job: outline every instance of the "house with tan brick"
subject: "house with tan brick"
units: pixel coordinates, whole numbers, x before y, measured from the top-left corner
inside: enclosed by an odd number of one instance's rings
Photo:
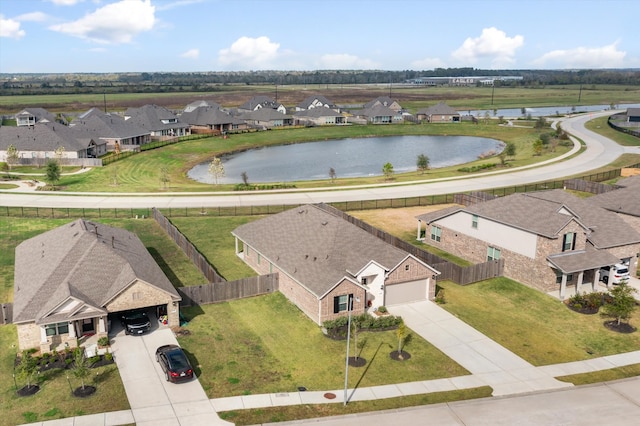
[[[171,283],[137,236],[129,231],[82,219],[78,219],[25,241],[18,245],[15,252],[14,291],[14,312],[13,321],[16,325],[20,350],[34,348],[47,352],[65,347],[76,347],[83,336],[107,336],[111,321],[118,321],[116,313],[127,310],[147,308],[154,311],[157,316],[166,315],[170,326],[179,324],[179,303],[181,298]]]
[[[385,242],[319,205],[303,205],[238,227],[231,233],[235,236],[236,254],[259,274],[279,273],[279,291],[317,324],[346,315],[350,306],[356,315],[384,306],[419,300],[433,299],[438,271],[411,255]]]
[[[640,234],[614,213],[600,207],[586,199],[582,199],[560,189],[528,193],[518,193],[483,202],[469,207],[452,207],[418,216],[418,240],[473,262],[483,262],[494,259],[504,259],[504,276],[508,277],[544,292],[556,292],[560,298],[565,298],[567,286],[574,286],[579,292],[593,291],[600,280],[600,268],[620,263],[628,264],[631,275],[636,273],[638,262],[637,256],[640,251]]]
[[[431,123],[442,123],[459,122],[462,120],[459,112],[443,102],[439,102],[438,104],[425,108],[420,109],[416,112],[416,116],[419,121],[425,121]]]

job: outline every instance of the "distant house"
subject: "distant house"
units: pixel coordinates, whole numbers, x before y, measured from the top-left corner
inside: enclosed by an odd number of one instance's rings
[[[403,109],[398,102],[386,96],[382,96],[366,103],[363,107],[364,110],[369,109],[377,106],[381,106],[386,107],[398,113],[400,113]]]
[[[221,105],[213,101],[203,100],[199,100],[190,103],[185,107],[183,112],[191,112],[197,108],[200,107],[210,107],[220,109],[222,109]]]
[[[310,110],[318,108],[327,108],[339,112],[339,108],[334,103],[330,101],[325,97],[321,95],[313,95],[306,98],[295,107],[296,111],[301,111]]]
[[[175,114],[163,107],[155,105],[146,105],[139,108],[130,108],[125,111],[124,116],[125,120],[129,120],[138,126],[149,131],[152,139],[157,140],[164,140],[170,138],[185,136],[190,134],[190,126],[179,119]]]
[[[15,114],[16,124],[18,127],[25,126],[32,126],[38,123],[53,123],[57,122],[61,124],[67,124],[67,121],[65,117],[61,115],[59,117],[43,108],[31,107],[23,110]]]
[[[93,108],[78,116],[71,124],[71,128],[78,132],[86,137],[105,142],[108,151],[120,151],[139,150],[140,146],[151,142],[151,132],[124,118],[115,114],[108,114],[103,112],[97,108]]]
[[[293,114],[293,116],[295,125],[315,125],[319,126],[326,125],[339,125],[347,123],[347,118],[341,113],[329,108],[321,107],[298,111]]]
[[[416,113],[416,118],[420,121],[425,121],[431,123],[438,123],[461,122],[461,115],[454,109],[442,102],[441,102],[433,106],[427,108],[419,109]]]
[[[214,106],[200,106],[188,112],[184,112],[181,116],[181,120],[190,125],[194,133],[211,131],[219,133],[247,129],[248,125],[242,119],[232,116],[226,112]]]
[[[179,325],[179,303],[181,299],[174,287],[136,235],[126,230],[79,219],[24,241],[18,245],[15,252],[14,301],[13,321],[16,325],[20,350],[32,348],[40,349],[43,353],[61,349],[66,346],[75,347],[79,339],[86,335],[107,336],[109,324],[118,321],[115,313],[132,309],[150,308],[157,316],[167,316],[169,326]]]
[[[59,154],[61,158],[85,158],[96,157],[106,152],[106,143],[76,131],[62,124],[48,121],[44,121],[32,126],[0,126],[0,161],[6,161],[8,147],[12,145],[18,150],[18,154],[24,164],[43,164],[48,158],[55,159]]]
[[[484,262],[489,260],[504,259],[504,275],[527,285],[545,292],[556,292],[561,298],[565,296],[567,285],[575,285],[577,291],[583,292],[583,284],[593,291],[600,280],[599,272],[601,267],[622,263],[629,265],[630,272],[634,275],[637,268],[637,254],[640,250],[640,234],[617,215],[597,206],[588,199],[581,199],[562,190],[553,190],[528,193],[519,193],[479,203],[469,207],[454,207],[418,216],[418,240],[473,262]]]
[[[250,112],[257,111],[261,109],[266,109],[273,110],[277,111],[282,114],[286,114],[287,111],[285,106],[278,102],[267,96],[259,95],[260,96],[255,96],[237,108],[239,112]]]
[[[386,124],[401,123],[404,119],[401,113],[395,110],[379,104],[377,104],[371,107],[356,111],[352,111],[353,117],[350,121],[372,124]]]
[[[263,129],[268,129],[276,127],[290,126],[293,125],[293,117],[282,113],[275,109],[265,108],[258,108],[257,110],[246,112],[240,112],[240,109],[236,118],[242,119],[245,123],[252,127]]]
[[[236,253],[259,274],[279,273],[279,291],[315,322],[319,324],[346,314],[349,304],[353,303],[353,314],[360,314],[384,305],[391,305],[420,300],[433,299],[435,292],[435,278],[439,272],[411,255],[383,241],[318,205],[304,205],[239,226],[232,233],[236,240]]]

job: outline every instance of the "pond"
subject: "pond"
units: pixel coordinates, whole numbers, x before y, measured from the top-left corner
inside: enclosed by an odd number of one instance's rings
[[[225,172],[225,177],[219,178],[218,183],[234,184],[243,182],[241,173],[245,172],[250,183],[272,183],[329,179],[329,169],[334,168],[337,178],[350,178],[372,176],[381,176],[383,165],[388,162],[392,164],[395,173],[415,171],[418,155],[423,154],[430,159],[430,168],[437,168],[461,164],[476,160],[481,156],[497,154],[504,148],[504,143],[495,139],[467,136],[390,136],[386,137],[355,138],[264,147],[236,153],[221,157]],[[194,166],[187,174],[190,178],[203,183],[215,183],[214,177],[208,173],[209,161]]]

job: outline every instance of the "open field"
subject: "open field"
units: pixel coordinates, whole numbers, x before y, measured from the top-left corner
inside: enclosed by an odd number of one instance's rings
[[[640,98],[640,86],[608,85],[583,86],[580,92],[580,85],[564,85],[529,88],[496,87],[492,92],[492,87],[419,87],[413,86],[363,85],[322,84],[318,85],[278,85],[276,94],[274,85],[263,86],[253,85],[218,86],[213,92],[132,93],[87,94],[0,96],[0,114],[7,115],[14,114],[24,107],[42,107],[53,112],[79,113],[96,106],[107,111],[123,111],[130,107],[137,107],[147,104],[156,104],[181,111],[188,103],[201,99],[212,100],[226,108],[237,107],[254,96],[265,95],[276,99],[288,107],[293,107],[312,94],[321,94],[339,105],[354,105],[363,104],[379,96],[390,96],[411,112],[442,101],[459,110],[556,106],[571,106],[603,104],[637,103]]]

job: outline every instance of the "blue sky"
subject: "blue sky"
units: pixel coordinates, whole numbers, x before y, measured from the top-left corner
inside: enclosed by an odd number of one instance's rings
[[[0,73],[151,72],[286,70],[304,71],[330,69],[430,70],[435,68],[468,67],[487,69],[543,69],[640,68],[640,1],[636,0],[486,0],[168,0],[0,0]]]

